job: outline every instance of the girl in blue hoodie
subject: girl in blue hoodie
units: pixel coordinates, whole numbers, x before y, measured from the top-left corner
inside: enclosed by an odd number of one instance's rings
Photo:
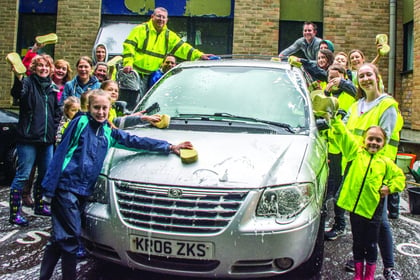
[[[108,120],[108,116],[111,105],[110,95],[101,89],[92,91],[89,97],[88,113],[81,113],[74,118],[64,133],[62,142],[58,147],[42,184],[46,201],[51,201],[52,233],[51,238],[46,247],[40,270],[40,279],[50,279],[56,264],[61,256],[63,279],[76,279],[77,252],[81,233],[81,219],[86,200],[93,192],[94,185],[100,172],[108,150],[112,147],[116,147],[134,150],[150,150],[169,154],[171,152],[179,155],[181,148],[192,149],[192,144],[188,142],[183,142],[177,145],[172,145],[166,141],[131,135],[121,130],[111,128]]]

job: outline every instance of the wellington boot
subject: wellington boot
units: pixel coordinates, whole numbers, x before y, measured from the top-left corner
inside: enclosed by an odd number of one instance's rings
[[[366,268],[364,276],[364,280],[373,280],[375,279],[374,275],[375,276],[376,267],[376,263],[367,263],[366,266]]]
[[[41,186],[37,185],[35,185],[34,190],[34,196],[35,202],[34,213],[37,215],[47,216],[51,216],[51,212],[49,206],[44,202],[42,198],[43,194],[42,195],[42,190]]]
[[[60,258],[61,254],[60,248],[55,244],[50,242],[48,242],[46,246],[40,269],[40,280],[46,280],[50,279],[54,271],[55,267],[57,263]]]
[[[28,225],[28,221],[21,215],[21,191],[15,189],[10,191],[10,216],[9,221],[11,224],[15,224],[21,226],[26,226]]]
[[[354,280],[364,280],[364,263],[362,262],[356,262],[355,260],[354,266],[355,264],[355,269]]]
[[[61,258],[62,272],[62,279],[65,280],[74,280],[76,279],[77,255],[66,252],[62,252]]]

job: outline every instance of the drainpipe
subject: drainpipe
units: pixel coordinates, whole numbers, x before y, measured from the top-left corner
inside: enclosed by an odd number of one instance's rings
[[[395,92],[395,59],[396,37],[396,0],[390,0],[389,2],[390,6],[389,23],[389,41],[390,49],[388,61],[388,93],[394,96]]]

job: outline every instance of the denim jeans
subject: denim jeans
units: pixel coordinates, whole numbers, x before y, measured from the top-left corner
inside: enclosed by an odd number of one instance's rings
[[[384,201],[384,205],[382,213],[382,220],[380,226],[379,237],[378,244],[379,246],[384,268],[394,267],[393,244],[393,238],[391,229],[388,218],[387,209],[388,197],[385,197]]]
[[[13,181],[11,185],[11,190],[17,190],[21,191],[26,183],[29,179],[31,171],[34,165],[38,167],[38,175],[36,181],[36,186],[40,186],[41,183],[45,175],[47,169],[52,159],[54,146],[51,144],[48,145],[44,144],[17,144],[17,168],[15,176]]]

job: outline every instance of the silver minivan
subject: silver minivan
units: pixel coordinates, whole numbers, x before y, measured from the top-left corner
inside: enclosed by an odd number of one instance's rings
[[[171,143],[191,141],[198,153],[198,161],[187,164],[174,154],[166,155],[147,151],[135,152],[111,148],[96,184],[95,193],[86,209],[86,223],[83,235],[89,252],[95,257],[137,269],[181,276],[240,279],[292,275],[301,279],[319,274],[323,260],[324,207],[328,170],[326,145],[317,128],[305,79],[301,70],[283,62],[258,59],[221,59],[208,61],[183,62],[162,77],[140,101],[135,110],[142,111],[150,107],[171,117],[169,128],[161,129],[141,123],[124,124],[121,128],[140,136],[167,140]]]

